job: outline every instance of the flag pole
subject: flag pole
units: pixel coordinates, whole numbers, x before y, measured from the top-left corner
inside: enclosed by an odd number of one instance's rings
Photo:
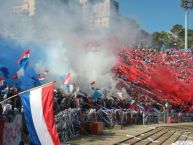
[[[141,86],[138,86],[134,85],[134,86],[139,88],[148,93],[152,95],[154,95],[154,93],[150,92],[150,91],[140,87]],[[165,106],[162,104],[161,104],[152,98],[150,97],[148,97],[150,100],[158,104],[163,107]],[[127,81],[126,83],[123,79],[119,79],[118,77],[118,80],[122,81],[124,84],[128,86]],[[129,83],[131,84],[130,81]]]
[[[37,89],[41,87],[47,86],[51,84],[56,82],[57,81],[54,81],[47,83],[40,86],[29,89],[22,92],[16,94],[0,102],[0,104],[1,104],[6,101],[16,97],[27,92]]]

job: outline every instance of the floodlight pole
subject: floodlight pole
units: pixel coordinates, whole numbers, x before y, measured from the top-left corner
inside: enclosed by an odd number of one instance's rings
[[[189,11],[187,10],[192,9],[193,9],[193,0],[180,0],[180,6],[185,9],[185,27],[184,25],[185,29],[185,39],[184,37],[185,41],[184,50],[187,51],[188,49],[188,15]]]
[[[188,49],[188,10],[189,9],[185,8],[185,51],[189,50]]]

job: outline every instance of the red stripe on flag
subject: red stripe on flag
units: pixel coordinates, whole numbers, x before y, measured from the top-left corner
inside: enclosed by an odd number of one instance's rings
[[[27,52],[26,50],[18,60],[18,63],[20,63],[20,61],[24,58],[25,58],[29,57],[30,53],[30,50],[27,50]]]
[[[1,76],[0,78],[0,81],[4,80]]]
[[[67,84],[70,79],[71,73],[68,73],[66,77],[64,78],[62,82],[63,84]]]
[[[42,88],[42,101],[43,113],[45,120],[46,125],[48,129],[48,133],[49,132],[54,144],[55,145],[60,145],[60,142],[57,131],[54,119],[54,113],[53,108],[54,102],[53,104],[54,96],[54,84],[51,84],[47,86]]]
[[[4,80],[1,76],[0,78],[0,86],[3,86],[4,84]]]
[[[38,80],[44,80],[46,77],[47,76],[38,76]]]
[[[44,74],[48,74],[49,71],[48,70],[44,70]]]

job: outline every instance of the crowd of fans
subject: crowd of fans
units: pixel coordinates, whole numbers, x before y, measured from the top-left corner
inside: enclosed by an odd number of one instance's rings
[[[0,105],[0,119],[4,121],[9,121],[9,122],[13,120],[15,115],[19,113],[20,111],[21,113],[21,102],[19,97],[18,96],[13,98],[14,99],[8,99],[8,98],[18,94],[18,88],[15,86],[10,87],[6,85],[2,86],[1,87],[0,98],[0,102],[3,102]]]
[[[193,82],[192,84],[193,76],[193,72],[192,68],[193,64],[193,56],[191,51],[186,52],[182,50],[176,48],[172,49],[169,49],[162,51],[156,49],[136,48],[128,48],[124,49],[120,49],[118,52],[118,63],[113,69],[113,73],[115,73],[115,77],[120,80],[122,85],[127,88],[127,92],[136,100],[142,96],[144,96],[152,99],[159,103],[164,105],[168,102],[174,106],[175,106],[175,110],[187,112],[187,111],[192,112],[192,106],[193,100],[192,98],[193,94],[192,90]]]
[[[135,48],[126,48],[118,50],[118,64],[111,70],[115,74],[115,78],[117,81],[116,90],[120,92],[124,89],[127,93],[122,96],[118,95],[118,93],[111,94],[107,94],[103,93],[101,97],[97,99],[93,99],[91,94],[89,93],[74,90],[71,94],[65,94],[63,90],[59,89],[54,89],[54,111],[55,115],[64,110],[70,108],[75,108],[79,107],[84,111],[93,108],[97,110],[101,108],[114,109],[129,110],[137,112],[163,112],[165,108],[170,112],[192,112],[192,99],[188,96],[189,98],[182,102],[181,94],[174,92],[176,90],[169,91],[170,88],[164,88],[168,86],[165,81],[170,81],[173,83],[171,80],[164,80],[165,78],[161,76],[165,70],[158,68],[162,66],[172,69],[168,72],[170,72],[175,83],[179,83],[180,88],[182,84],[185,89],[188,85],[192,85],[191,81],[193,72],[191,67],[193,66],[192,59],[192,52],[185,52],[175,49],[163,51],[158,51],[157,49]],[[10,121],[12,118],[13,114],[22,113],[22,105],[20,97],[18,96],[8,100],[5,99],[17,94],[21,91],[15,86],[9,86],[5,85],[1,86],[0,101],[6,100],[0,104],[0,112],[1,120]],[[159,79],[156,77],[162,77],[160,81],[164,81],[162,85],[159,81],[159,86],[154,81]],[[189,94],[182,94],[185,95],[192,95],[190,90]],[[94,86],[96,84],[89,84]],[[184,93],[184,91],[180,92]]]

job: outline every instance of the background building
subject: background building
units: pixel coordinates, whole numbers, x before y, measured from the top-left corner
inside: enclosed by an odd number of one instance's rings
[[[73,4],[77,6],[79,6],[80,9],[82,9],[82,18],[87,27],[92,29],[99,28],[111,28],[115,23],[116,19],[118,19],[120,18],[119,13],[119,3],[115,0],[53,0],[55,1],[51,0],[49,2],[54,5],[54,3],[57,3],[58,1],[63,2],[64,6],[69,7],[73,7]],[[14,12],[20,13],[24,13],[30,15],[28,16],[33,16],[36,14],[39,7],[39,5],[41,5],[43,1],[44,0],[21,0],[21,3],[17,6],[14,7]]]
[[[18,5],[14,7],[13,6],[13,11],[17,13],[24,13],[30,16],[34,16],[36,13],[39,6],[40,4],[41,6],[42,2],[46,2],[43,0],[18,0],[16,1],[20,1],[19,5]],[[47,3],[48,2],[51,4],[58,3],[56,2],[61,2],[65,5],[66,5],[71,1],[69,0],[46,0]],[[74,2],[76,0],[72,1]],[[78,0],[77,1],[78,3]]]
[[[119,4],[117,1],[113,0],[80,0],[81,6],[82,4],[83,14],[83,18],[85,23],[91,28],[108,28],[112,27],[113,23],[117,16],[119,16]]]
[[[36,0],[22,0],[24,1],[20,4],[22,5],[16,6],[13,8],[14,12],[18,13],[22,13],[20,12],[24,13],[23,12],[28,14],[30,16],[36,15],[35,14]]]

